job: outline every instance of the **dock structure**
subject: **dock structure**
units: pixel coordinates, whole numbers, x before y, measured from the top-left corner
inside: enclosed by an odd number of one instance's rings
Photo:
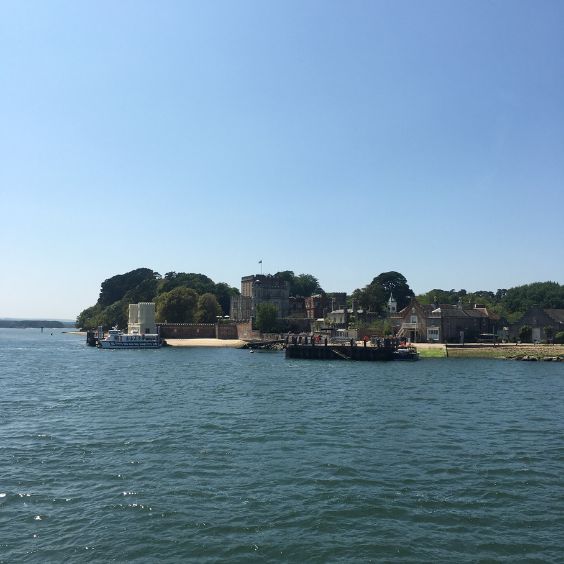
[[[103,327],[99,326],[96,330],[88,330],[86,334],[86,342],[88,346],[99,347],[99,341],[104,338],[104,334]]]
[[[98,346],[98,332],[93,330],[88,330],[86,334],[86,341],[87,345],[95,347]]]
[[[288,344],[286,348],[286,358],[291,359],[332,360],[376,361],[390,361],[394,359],[395,346],[380,347],[340,345],[316,345]]]

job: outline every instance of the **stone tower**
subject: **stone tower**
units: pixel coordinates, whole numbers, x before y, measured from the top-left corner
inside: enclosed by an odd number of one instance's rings
[[[153,334],[156,333],[155,314],[155,303],[141,302],[137,304],[129,304],[129,312],[128,333],[133,333],[144,334],[149,333]]]

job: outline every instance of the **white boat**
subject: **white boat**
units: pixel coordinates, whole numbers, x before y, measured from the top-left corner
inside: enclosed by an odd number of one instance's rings
[[[412,361],[419,360],[419,354],[417,351],[416,347],[409,345],[405,346],[401,346],[396,349],[393,354],[393,359],[403,361]]]
[[[160,348],[162,344],[159,334],[154,334],[124,333],[116,327],[109,331],[106,337],[98,341],[98,347],[105,349],[149,349]]]

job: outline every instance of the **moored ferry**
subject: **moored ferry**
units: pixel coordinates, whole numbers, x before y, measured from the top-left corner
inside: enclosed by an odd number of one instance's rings
[[[148,349],[161,348],[162,342],[159,334],[124,333],[116,327],[109,330],[108,334],[105,338],[98,340],[98,347],[105,349]]]

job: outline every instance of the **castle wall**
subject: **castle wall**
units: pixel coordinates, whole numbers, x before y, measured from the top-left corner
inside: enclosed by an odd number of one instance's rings
[[[223,339],[238,339],[238,334],[237,325],[234,323],[208,324],[202,323],[163,323],[159,325],[161,337],[165,339],[194,339],[198,338]]]
[[[199,338],[216,338],[216,324],[181,323],[164,323],[159,325],[161,337],[165,339],[170,338],[182,339]]]

